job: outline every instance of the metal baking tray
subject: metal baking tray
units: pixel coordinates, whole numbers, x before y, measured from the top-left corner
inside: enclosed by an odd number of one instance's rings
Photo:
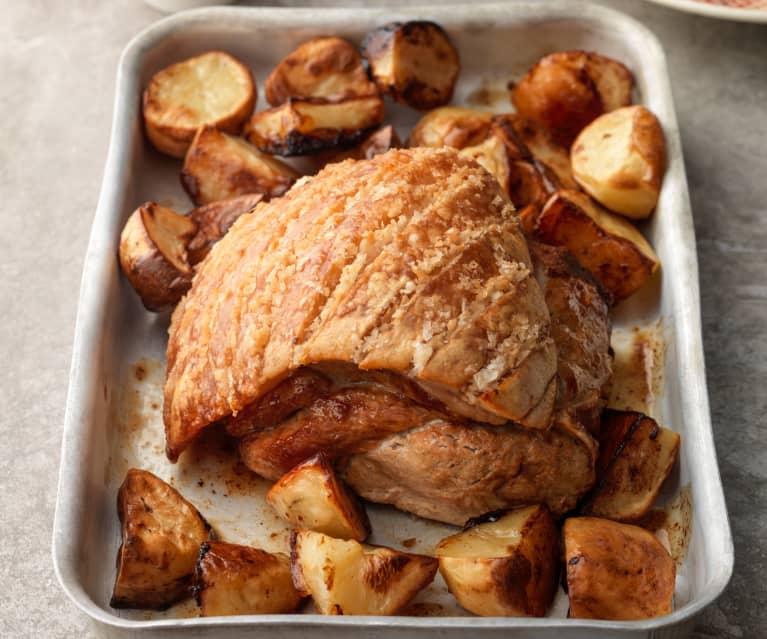
[[[332,633],[338,637],[420,636],[461,637],[471,634],[524,637],[677,637],[687,633],[696,615],[722,592],[733,570],[733,549],[711,431],[701,337],[695,240],[679,136],[664,55],[656,38],[638,22],[607,8],[569,2],[542,0],[536,2],[399,9],[328,9],[212,8],[177,14],[150,26],[128,44],[119,63],[111,144],[84,267],[66,411],[53,545],[54,567],[64,590],[107,636],[292,637]],[[120,273],[117,260],[118,237],[128,215],[139,203],[152,198],[183,210],[192,208],[178,182],[179,162],[161,156],[143,139],[139,93],[154,72],[172,62],[211,48],[228,50],[248,63],[261,86],[269,70],[298,43],[317,34],[336,34],[358,42],[367,30],[392,19],[432,19],[444,25],[461,53],[462,70],[454,102],[510,110],[505,83],[520,76],[540,56],[554,50],[579,48],[595,50],[625,62],[637,76],[637,98],[659,116],[667,137],[669,163],[657,212],[644,229],[662,260],[661,274],[637,296],[620,306],[615,317],[615,345],[628,344],[628,356],[641,352],[653,366],[643,408],[682,436],[681,463],[664,491],[689,542],[685,559],[679,563],[674,613],[662,618],[639,622],[613,622],[566,619],[567,597],[561,591],[547,619],[470,618],[454,603],[439,579],[417,599],[408,617],[324,617],[314,614],[197,618],[193,605],[180,605],[163,614],[115,610],[108,606],[120,533],[115,509],[116,491],[128,467],[135,465],[150,469],[177,486],[207,517],[225,540],[285,551],[287,528],[263,506],[266,483],[244,471],[218,441],[205,441],[172,466],[163,456],[161,393],[168,316],[146,313]],[[426,552],[450,528],[384,507],[369,506],[376,542]],[[389,119],[404,134],[419,117],[415,111],[388,104]],[[636,340],[653,334],[657,342],[650,358]]]

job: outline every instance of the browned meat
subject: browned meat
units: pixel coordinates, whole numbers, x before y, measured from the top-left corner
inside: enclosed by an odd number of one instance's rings
[[[298,371],[259,399],[248,406],[235,416],[230,417],[225,423],[227,432],[232,436],[239,437],[279,424],[297,410],[308,406],[317,399],[326,395],[330,392],[332,381],[321,373],[305,368]]]
[[[436,412],[421,406],[402,396],[368,386],[360,386],[341,390],[329,397],[317,400],[309,407],[285,421],[276,428],[252,434],[241,441],[240,454],[243,461],[248,468],[267,478],[276,479],[300,462],[321,451],[333,458],[359,453],[375,446],[378,441],[394,433],[418,426],[441,416]]]
[[[596,284],[564,250],[532,243],[530,249],[536,273],[552,317],[552,333],[558,352],[558,385],[553,428],[546,432],[537,432],[511,424],[496,426],[440,421],[389,436],[368,451],[355,455],[341,463],[346,481],[362,496],[372,501],[389,503],[422,516],[457,524],[488,510],[544,501],[555,514],[561,514],[574,507],[577,501],[593,484],[597,444],[589,431],[595,432],[612,372],[612,362],[609,352],[610,326],[607,306]]]
[[[343,476],[356,492],[371,501],[391,504],[424,517],[459,525],[469,518],[491,510],[533,503],[546,503],[553,513],[561,514],[574,506],[578,498],[590,488],[594,480],[594,460],[588,448],[568,434],[556,428],[543,432],[515,426],[464,425],[438,421],[388,437],[366,452],[349,458],[339,465]]]
[[[599,286],[589,273],[580,267],[576,260],[564,249],[530,241],[529,245],[537,279],[544,291],[546,303],[551,314],[552,332],[558,355],[558,392],[555,407],[555,422],[566,423],[571,430],[576,424],[585,427],[594,437],[598,435],[601,410],[605,405],[612,373],[612,357],[610,353],[610,338],[611,328],[608,305],[600,291]]]

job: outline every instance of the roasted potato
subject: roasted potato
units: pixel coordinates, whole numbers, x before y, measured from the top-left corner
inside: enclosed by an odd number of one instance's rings
[[[376,95],[378,91],[377,87],[368,77],[359,54],[354,46],[345,40],[337,37],[318,37],[303,43],[279,63],[266,80],[265,89],[266,98],[270,105],[279,106],[290,99],[323,98],[329,101],[344,100],[350,98]]]
[[[228,133],[238,134],[245,121],[252,112],[257,99],[257,90],[250,71],[234,57],[221,51],[211,51],[172,65],[160,71],[153,76],[143,94],[143,111],[146,133],[153,145],[162,152],[177,158],[183,158],[198,128],[206,123]]]
[[[245,194],[261,194],[268,198],[280,196],[290,188],[299,175],[294,169],[279,160],[261,152],[256,148],[239,138],[228,135],[210,126],[203,126],[198,131],[187,153],[181,175],[181,183],[197,206]]]
[[[470,522],[464,531],[441,540],[434,549],[439,561],[439,568],[449,590],[463,607],[475,614],[483,616],[544,616],[557,589],[560,563],[558,532],[551,514],[545,506],[537,505],[501,513],[494,513]]]
[[[223,542],[209,541],[200,547],[196,570],[196,580],[195,593],[201,616],[216,616],[289,613],[295,611],[302,599],[292,583],[289,557],[282,554],[272,554],[256,548]]]
[[[490,131],[502,139],[509,148],[512,157],[530,162],[547,182],[548,193],[558,189],[579,189],[571,171],[570,160],[567,150],[556,142],[549,131],[540,123],[516,114],[502,114],[493,117]]]
[[[658,425],[652,418],[637,412],[605,410],[601,422],[599,455],[596,467],[597,482],[581,509],[581,513],[621,521],[634,521],[644,516],[651,508],[665,481],[671,472],[678,456],[680,441],[679,435]]]
[[[365,546],[353,540],[339,540],[314,531],[300,530],[291,534],[291,566],[294,584],[301,594],[311,594],[319,613],[331,615],[392,615],[402,610],[413,597],[433,580],[438,566],[437,558],[400,552],[384,547]]]
[[[119,248],[119,258],[122,270],[148,310],[157,311],[174,307],[191,285],[193,271],[188,252],[189,244],[198,232],[198,225],[194,220],[153,202],[146,202],[133,212],[122,230]]]
[[[547,243],[566,247],[595,278],[617,303],[635,293],[659,267],[659,260],[652,248],[638,230],[624,219],[608,212],[594,202],[584,192],[565,190],[554,194],[546,203],[537,221],[536,233],[541,240]]]
[[[459,56],[444,30],[436,23],[425,21],[410,21],[405,23],[393,22],[377,28],[367,34],[362,44],[363,55],[367,61],[373,79],[381,90],[395,100],[420,110],[426,110],[441,106],[450,102],[460,68]]]
[[[209,251],[211,247],[223,237],[237,218],[246,213],[250,212],[263,198],[263,194],[247,194],[209,203],[195,209],[189,214],[189,218],[197,224],[197,231],[187,247],[190,262],[193,266],[202,261]]]
[[[651,618],[670,613],[675,585],[675,564],[669,554],[653,534],[639,527],[591,517],[579,517],[566,520],[563,530],[565,553],[567,586],[571,617],[611,620],[635,620]]]
[[[474,160],[495,176],[501,186],[508,195],[516,208],[524,229],[528,233],[532,233],[542,207],[555,188],[545,168],[531,161],[512,159],[509,149],[497,135],[491,133],[482,144],[462,149],[459,153]]]
[[[266,500],[279,516],[299,528],[306,528],[337,538],[364,541],[370,533],[370,524],[363,506],[349,489],[337,476],[327,457],[322,453],[318,453],[292,469],[276,482],[267,494]]]
[[[481,143],[474,146],[466,147],[459,151],[459,155],[472,159],[479,164],[495,177],[498,182],[505,192],[509,194],[512,168],[507,148],[503,141],[496,136],[490,135]],[[518,204],[514,202],[515,206]]]
[[[244,132],[246,138],[264,152],[287,156],[308,154],[325,149],[352,145],[363,137],[373,128],[381,124],[384,116],[383,99],[378,95],[331,102],[321,99],[290,100],[281,106],[256,113],[249,121]]]
[[[172,487],[148,471],[131,468],[120,488],[117,501],[118,514],[122,527],[122,542],[117,554],[117,573],[110,605],[115,608],[137,608],[161,610],[191,595],[196,561],[201,544],[211,537],[211,529],[199,512]]]
[[[387,125],[373,132],[354,147],[332,154],[326,163],[341,161],[347,159],[370,159],[375,156],[394,148],[399,148],[403,145],[396,131],[392,125]]]
[[[408,140],[408,147],[439,147],[446,146],[459,149],[479,144],[487,137],[493,116],[490,112],[467,108],[447,106],[431,110],[422,117],[411,131]]]
[[[549,54],[538,61],[522,80],[514,85],[511,91],[511,99],[518,113],[523,116],[538,121],[551,130],[558,143],[568,148],[582,128],[603,113],[631,104],[631,95],[634,83],[633,75],[624,65],[612,59],[592,52],[578,51],[566,51]]]
[[[600,116],[581,131],[571,149],[572,174],[585,191],[608,209],[631,218],[647,218],[657,204],[665,166],[665,141],[662,127],[654,114],[643,106],[632,106],[615,110]]]

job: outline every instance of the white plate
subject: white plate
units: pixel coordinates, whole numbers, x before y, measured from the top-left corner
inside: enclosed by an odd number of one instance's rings
[[[767,0],[732,0],[734,4],[739,2],[740,6],[729,6],[721,4],[716,4],[702,0],[646,0],[651,2],[682,11],[719,19],[757,23],[767,23]]]

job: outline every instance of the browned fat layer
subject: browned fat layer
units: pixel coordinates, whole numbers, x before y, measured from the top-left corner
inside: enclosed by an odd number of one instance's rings
[[[393,434],[440,418],[441,414],[417,404],[398,394],[369,385],[356,384],[314,401],[311,405],[288,418],[276,427],[251,434],[241,440],[240,454],[246,466],[264,477],[275,479],[305,459],[322,450],[332,458],[360,453],[376,445],[379,440]]]

